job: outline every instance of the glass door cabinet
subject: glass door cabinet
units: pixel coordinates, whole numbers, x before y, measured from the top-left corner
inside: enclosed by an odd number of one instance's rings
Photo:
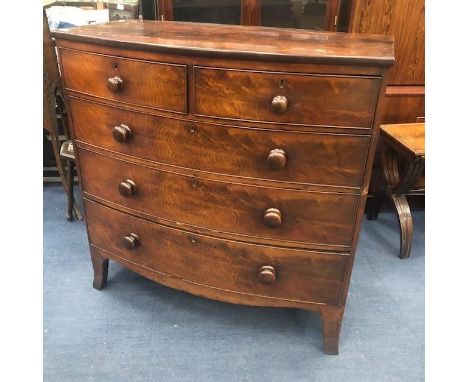
[[[340,13],[345,14],[350,0],[150,0],[154,2],[154,17],[145,17],[144,13],[142,17],[170,21],[180,21],[248,25],[258,25],[274,27],[335,31],[340,30]]]

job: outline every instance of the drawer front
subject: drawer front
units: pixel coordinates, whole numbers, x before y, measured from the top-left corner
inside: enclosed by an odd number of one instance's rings
[[[324,193],[255,186],[203,179],[159,170],[129,163],[79,148],[82,183],[85,192],[114,203],[158,218],[165,219],[215,231],[262,238],[350,247],[358,198],[352,194]]]
[[[287,74],[289,73],[254,72],[222,69],[194,68],[195,90],[194,114],[224,118],[312,125],[320,125],[371,128],[380,85],[380,78],[341,76]]]
[[[186,66],[146,61],[82,52],[66,49],[60,49],[60,57],[62,65],[64,82],[67,89],[110,100],[126,103],[182,113],[187,113],[186,102]]]
[[[369,141],[369,137],[348,135],[289,132],[233,127],[195,123],[153,116],[141,113],[125,111],[72,98],[70,102],[74,129],[76,139],[93,145],[139,157],[178,166],[229,175],[283,181],[351,187],[360,187],[365,167]]]
[[[248,244],[197,235],[180,230],[166,227],[124,214],[92,202],[86,201],[86,214],[90,243],[119,257],[158,272],[193,282],[221,289],[256,295],[311,302],[332,303],[339,302],[348,259],[348,255],[339,255]]]

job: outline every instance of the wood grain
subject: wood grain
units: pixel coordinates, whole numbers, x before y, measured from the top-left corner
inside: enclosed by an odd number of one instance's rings
[[[88,53],[67,49],[59,49],[62,63],[69,69],[63,75],[66,89],[107,99],[128,104],[134,104],[181,113],[187,113],[186,96],[186,67],[182,65],[177,65],[144,61],[106,55]],[[123,79],[122,89],[115,92],[109,90],[107,86],[108,79],[117,76]]]
[[[392,37],[366,36],[267,28],[168,22],[126,22],[95,25],[54,32],[59,52],[75,52],[74,59],[60,60],[66,84],[76,80],[80,86],[68,87],[66,99],[80,178],[86,200],[87,224],[97,287],[104,286],[108,259],[114,260],[150,279],[200,296],[239,304],[306,308],[322,314],[325,351],[330,354],[338,353],[338,340],[378,135],[382,112],[378,107],[385,93],[386,73],[394,60]],[[156,75],[148,77],[145,73],[158,73],[164,66],[169,82]],[[98,65],[80,65],[91,57],[99,57]],[[114,70],[109,74],[101,64],[111,63]],[[138,83],[139,92],[124,93]]]
[[[415,123],[411,124],[385,124],[381,126],[381,134],[386,137],[386,140],[391,142],[396,145],[401,146],[402,150],[409,152],[414,156],[425,156],[425,123]]]
[[[234,126],[215,125],[153,116],[147,114],[127,111],[73,98],[69,98],[73,113],[72,117],[75,131],[75,139],[96,146],[130,155],[173,165],[205,171],[242,177],[252,177],[261,179],[327,185],[333,185],[357,188],[361,186],[366,159],[366,151],[369,144],[369,137],[360,135],[316,134],[312,132],[272,131],[259,128],[253,129]],[[283,149],[288,159],[282,170],[272,170],[268,163],[268,155],[272,149]],[[122,124],[131,130],[132,135],[128,142],[120,143],[113,138],[113,128]]]
[[[241,0],[241,24],[247,26],[260,25],[261,21],[261,16],[262,12],[261,4],[262,0]]]
[[[194,67],[194,85],[195,89],[194,114],[240,120],[268,121],[285,123],[323,125],[339,125],[370,128],[373,119],[376,100],[380,84],[380,78],[364,78],[337,76],[301,75],[286,73],[256,72]],[[280,114],[273,112],[271,102],[278,95],[286,97],[288,105],[286,110]]]
[[[84,192],[111,202],[160,218],[217,231],[230,232],[251,237],[268,238],[290,241],[348,246],[351,242],[358,196],[349,194],[320,193],[254,186],[210,180],[199,177],[185,176],[136,165],[79,148],[81,166],[82,184]],[[263,223],[264,211],[269,208],[278,208],[282,214],[282,225],[277,228],[271,228]],[[136,185],[137,191],[134,196],[126,197],[119,194],[118,185],[128,179],[132,180]]]
[[[389,85],[424,85],[425,77],[425,0],[377,0],[373,1],[363,0],[355,0],[352,20],[350,26],[350,32],[386,35],[393,35],[395,39],[395,64],[390,71]]]
[[[383,113],[382,122],[386,124],[401,123],[411,123],[417,121],[417,118],[425,116],[425,97],[424,86],[422,89],[418,86],[401,88],[396,86],[389,86],[387,89],[387,93],[384,99],[384,103],[382,107]]]
[[[243,244],[195,234],[151,223],[122,213],[89,201],[86,201],[86,213],[89,229],[89,236],[91,244],[126,260],[137,263],[151,270],[203,285],[255,295],[311,302],[335,303],[340,299],[342,279],[349,256],[288,249],[278,249],[267,246]],[[276,268],[276,282],[270,285],[261,282],[258,277],[259,268],[266,265]],[[122,240],[130,232],[136,233],[142,243],[137,247],[129,251]]]
[[[192,55],[276,61],[313,62],[366,65],[389,66],[394,63],[392,36],[383,36],[351,34],[274,28],[254,26],[245,26],[180,22],[142,21],[128,20],[124,22],[103,23],[55,30],[51,35],[58,39],[66,39],[122,48],[130,48],[155,52]]]

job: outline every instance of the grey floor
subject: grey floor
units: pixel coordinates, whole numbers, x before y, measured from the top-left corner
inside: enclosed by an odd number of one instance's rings
[[[340,356],[328,356],[323,353],[319,317],[309,312],[293,309],[257,308],[239,306],[206,300],[153,283],[111,261],[107,287],[99,292],[92,288],[92,272],[84,223],[65,221],[65,197],[61,187],[45,187],[44,195],[44,381],[130,381],[204,381],[344,381],[375,382],[388,381],[424,381],[424,211],[414,212],[415,235],[411,257],[403,262],[397,258],[399,238],[396,217],[391,213],[382,213],[377,221],[364,221],[340,338]]]

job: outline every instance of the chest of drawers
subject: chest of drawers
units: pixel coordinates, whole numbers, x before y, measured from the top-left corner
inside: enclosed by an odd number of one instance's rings
[[[332,355],[338,353],[338,340],[367,191],[378,132],[378,104],[385,87],[385,75],[393,61],[393,43],[390,37],[337,34],[294,30],[169,22],[127,21],[87,26],[54,32],[83,193],[95,288],[100,289],[105,285],[109,258],[152,280],[196,295],[237,304],[304,308],[322,315],[324,350]]]

